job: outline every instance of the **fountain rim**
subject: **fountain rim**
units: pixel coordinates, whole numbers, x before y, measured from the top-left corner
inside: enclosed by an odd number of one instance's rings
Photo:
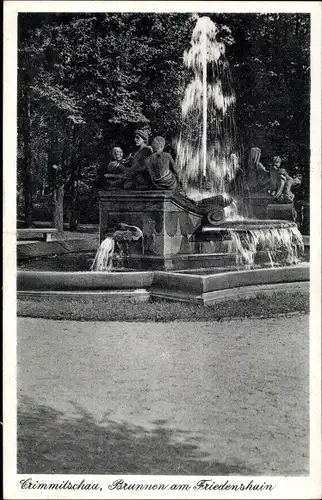
[[[139,270],[135,271],[131,270],[127,271],[121,270],[120,271],[116,269],[111,271],[89,271],[91,270],[83,271],[62,271],[40,270],[29,270],[21,269],[17,268],[16,275],[18,277],[24,275],[29,276],[32,274],[36,274],[52,276],[53,275],[57,276],[61,275],[66,276],[73,276],[78,275],[76,276],[90,275],[94,277],[105,275],[106,276],[112,276],[119,275],[123,276],[135,275],[133,276],[142,275],[148,275],[153,274],[156,270]]]
[[[240,275],[249,273],[256,274],[268,273],[272,273],[272,271],[276,273],[280,273],[282,269],[287,269],[292,271],[289,272],[294,272],[293,269],[310,269],[310,263],[305,261],[297,264],[293,264],[289,265],[272,267],[262,267],[247,269],[236,269],[225,271],[218,273],[200,274],[191,272],[191,273],[186,272],[186,270],[169,271],[165,271],[159,270],[153,272],[156,273],[171,276],[178,276],[199,277],[206,280],[208,279],[212,279],[215,277],[219,277],[221,278],[225,276],[229,277],[233,275]],[[203,268],[201,269],[205,270],[208,268]]]
[[[202,227],[202,232],[214,232],[227,231],[242,232],[254,230],[269,230],[278,229],[297,228],[297,224],[293,221],[289,221],[274,219],[237,219],[235,220],[224,220],[217,222],[208,223]]]
[[[59,276],[54,272],[21,271],[17,273],[17,297],[31,296],[31,298],[42,296],[82,297],[105,296],[107,300],[111,298],[131,297],[137,300],[147,300],[151,297],[184,302],[197,302],[208,306],[219,300],[232,300],[258,294],[270,294],[281,290],[293,293],[300,289],[309,290],[310,272],[309,262],[302,265],[286,266],[275,268],[244,270],[237,270],[208,275],[179,273],[172,271],[148,271],[144,273],[137,272],[131,273],[137,275],[135,280],[128,279],[129,273],[80,272],[61,272]]]

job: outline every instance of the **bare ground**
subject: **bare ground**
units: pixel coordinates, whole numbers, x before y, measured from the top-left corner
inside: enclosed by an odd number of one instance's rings
[[[18,385],[20,404],[19,421],[18,472],[56,473],[213,474],[303,475],[309,473],[309,337],[308,314],[287,317],[209,322],[140,323],[55,321],[43,319],[18,318]]]

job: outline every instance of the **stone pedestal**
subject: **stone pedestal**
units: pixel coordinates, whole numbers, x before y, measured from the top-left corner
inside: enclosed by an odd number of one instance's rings
[[[284,203],[277,203],[273,202],[273,198],[271,196],[260,194],[252,194],[245,200],[248,210],[248,215],[250,218],[263,219],[267,219],[288,220],[292,221],[295,220],[296,214],[294,210],[294,205],[291,203],[286,204]]]
[[[236,266],[236,253],[233,247],[231,238],[226,236],[227,230],[235,228],[233,224],[223,230],[212,231],[210,239],[203,235],[199,238],[200,228],[204,226],[204,212],[196,204],[176,193],[165,191],[138,191],[113,190],[100,192],[100,240],[112,235],[120,222],[132,226],[136,226],[143,231],[143,239],[129,244],[126,257],[121,259],[120,267],[145,270],[182,270],[202,268],[219,268]],[[293,205],[284,205],[274,204],[274,210],[267,208],[271,205],[272,197],[255,196],[248,198],[249,218],[262,219],[268,219],[293,220]],[[259,252],[258,256],[260,260],[268,258],[267,252],[263,255]],[[248,226],[242,230],[248,231]]]
[[[275,203],[273,204],[269,204],[267,207],[267,218],[271,219],[288,220],[295,220],[296,218],[296,213],[294,207],[292,203],[286,204],[281,204]]]
[[[199,267],[191,262],[194,258],[193,253],[192,235],[201,222],[202,216],[186,208],[182,198],[175,193],[159,191],[134,191],[115,190],[111,191],[101,191],[99,195],[100,203],[100,237],[101,241],[114,230],[119,222],[139,227],[142,231],[144,236],[144,242],[139,242],[130,245],[129,258],[126,265],[137,269],[178,269],[188,267]]]

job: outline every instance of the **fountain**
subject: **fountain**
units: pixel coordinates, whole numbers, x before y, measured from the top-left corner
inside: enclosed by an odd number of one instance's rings
[[[182,124],[177,147],[177,172],[184,193],[162,192],[102,192],[100,197],[101,233],[102,240],[108,228],[120,221],[137,225],[143,231],[145,252],[141,256],[132,251],[129,261],[129,267],[145,269],[181,270],[186,268],[211,267],[237,264],[253,265],[257,253],[257,259],[266,260],[273,264],[276,259],[288,264],[297,262],[298,256],[303,250],[303,242],[295,222],[282,220],[261,220],[245,217],[249,211],[249,205],[233,184],[239,169],[239,161],[234,114],[235,99],[229,65],[225,55],[225,45],[217,40],[218,29],[209,17],[199,17],[193,31],[190,49],[184,53],[184,63],[193,75],[192,80],[186,87],[182,103]]]
[[[92,265],[92,272],[70,273],[31,277],[27,271],[21,272],[18,281],[21,290],[40,289],[70,292],[82,290],[86,293],[100,292],[115,293],[121,290],[141,290],[144,297],[149,295],[178,300],[194,300],[207,304],[228,295],[237,297],[241,286],[243,296],[261,291],[267,293],[278,290],[297,290],[308,285],[309,269],[307,264],[296,265],[304,248],[301,234],[291,216],[293,205],[288,203],[291,210],[271,210],[272,198],[268,193],[245,196],[245,191],[238,190],[236,182],[240,161],[234,116],[235,99],[228,61],[225,56],[225,45],[217,39],[219,30],[209,17],[199,17],[193,31],[190,49],[184,53],[184,63],[193,76],[185,91],[182,103],[182,124],[178,141],[176,166],[182,191],[174,191],[110,189],[100,192],[100,247]],[[112,259],[120,256],[125,244],[126,250],[123,254],[121,268],[112,269]],[[288,215],[283,221],[275,217],[280,212]]]

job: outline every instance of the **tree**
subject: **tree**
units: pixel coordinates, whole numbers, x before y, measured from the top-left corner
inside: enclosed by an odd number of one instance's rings
[[[122,13],[83,13],[79,14],[19,14],[18,123],[18,176],[20,184],[24,186],[24,203],[25,221],[29,226],[32,221],[32,205],[46,180],[48,192],[54,192],[55,183],[52,178],[52,166],[57,165],[60,170],[60,182],[64,187],[65,215],[69,214],[71,228],[76,229],[82,198],[96,203],[99,171],[106,163],[112,147],[119,144],[127,155],[132,149],[132,133],[136,126],[149,126],[154,135],[164,135],[169,145],[180,129],[182,96],[188,76],[183,64],[183,52],[189,45],[196,17],[190,14]],[[241,151],[247,152],[252,145],[262,147],[264,159],[276,153],[286,156],[290,170],[297,163],[308,178],[309,151],[310,75],[310,29],[309,16],[305,14],[208,14],[221,28],[221,35],[228,43],[226,47],[237,97],[236,110],[236,123]]]

